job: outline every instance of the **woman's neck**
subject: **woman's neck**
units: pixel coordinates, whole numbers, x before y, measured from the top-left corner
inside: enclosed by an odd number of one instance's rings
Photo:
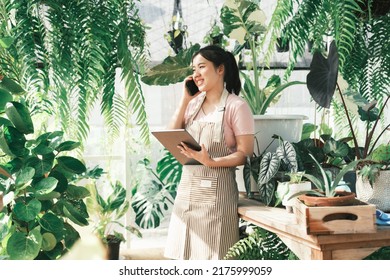
[[[206,97],[204,102],[211,105],[218,105],[219,103],[224,89],[223,86],[222,86],[206,92]]]

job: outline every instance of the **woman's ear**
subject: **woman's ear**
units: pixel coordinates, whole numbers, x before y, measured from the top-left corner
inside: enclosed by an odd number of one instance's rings
[[[225,68],[223,64],[222,63],[219,67],[218,65],[217,72],[219,74],[224,74],[224,72]]]

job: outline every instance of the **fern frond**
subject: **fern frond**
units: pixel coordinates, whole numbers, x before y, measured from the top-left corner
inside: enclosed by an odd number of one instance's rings
[[[288,248],[279,238],[276,234],[273,233],[259,227],[255,226],[252,233],[246,237],[240,240],[229,249],[224,259],[226,260],[230,259],[251,260],[285,260],[289,259],[296,258],[295,256]]]

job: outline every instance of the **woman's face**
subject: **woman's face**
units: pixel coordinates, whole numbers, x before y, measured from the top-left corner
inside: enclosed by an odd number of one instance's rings
[[[192,65],[193,71],[193,78],[198,87],[200,91],[210,91],[214,89],[214,88],[219,89],[222,84],[223,86],[223,65],[216,68],[212,62],[206,59],[199,54],[194,57]]]

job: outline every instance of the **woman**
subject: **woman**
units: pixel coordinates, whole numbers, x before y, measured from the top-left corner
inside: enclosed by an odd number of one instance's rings
[[[185,82],[193,78],[200,91],[192,97],[186,87],[179,106],[173,117],[169,129],[186,128],[202,147],[200,151],[193,150],[184,143],[178,147],[185,156],[196,160],[202,165],[184,165],[181,179],[178,189],[169,227],[165,256],[172,259],[223,259],[229,248],[239,240],[238,216],[237,212],[238,192],[235,176],[236,167],[245,163],[247,156],[253,155],[254,137],[254,125],[253,116],[248,105],[242,98],[238,96],[241,86],[237,64],[233,55],[217,46],[213,45],[202,48],[192,56],[193,75],[186,78]]]

